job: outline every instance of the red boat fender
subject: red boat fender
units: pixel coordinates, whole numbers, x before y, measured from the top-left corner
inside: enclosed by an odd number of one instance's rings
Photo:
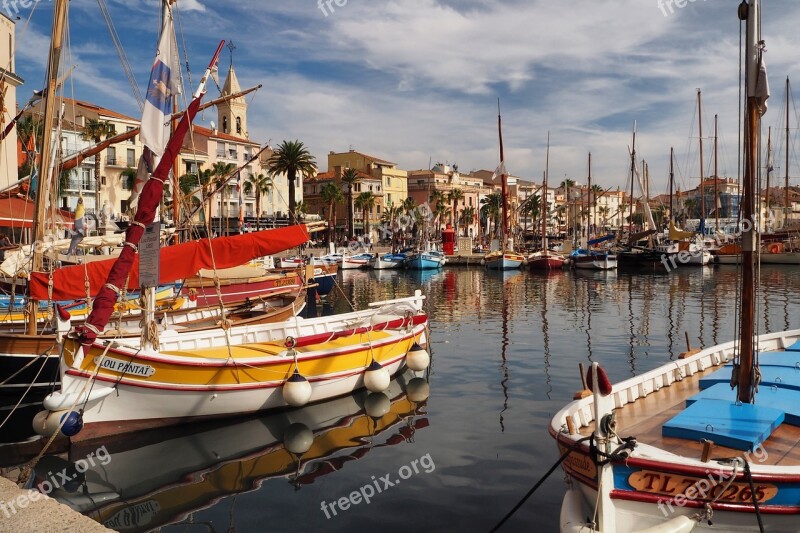
[[[601,395],[608,396],[612,391],[612,385],[607,375],[602,367],[598,366],[597,369],[599,391]],[[587,372],[587,383],[589,390],[595,391],[592,372],[592,367],[590,367]]]

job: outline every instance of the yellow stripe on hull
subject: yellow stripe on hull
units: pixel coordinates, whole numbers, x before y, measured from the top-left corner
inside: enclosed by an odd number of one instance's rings
[[[97,378],[108,381],[122,380],[126,384],[160,388],[197,389],[229,388],[234,389],[281,385],[294,372],[295,362],[282,343],[263,343],[237,346],[200,349],[190,352],[163,352],[149,356],[145,352],[121,351],[110,348]],[[404,357],[415,341],[421,341],[424,328],[417,326],[413,333],[399,334],[382,331],[356,335],[296,349],[300,374],[311,381],[363,372],[373,358],[379,363],[392,362]],[[102,345],[93,345],[81,363],[79,370],[74,368],[75,352],[80,344],[70,339],[64,345],[64,361],[70,374],[87,376],[94,373],[105,349]],[[126,363],[133,363],[126,370]]]

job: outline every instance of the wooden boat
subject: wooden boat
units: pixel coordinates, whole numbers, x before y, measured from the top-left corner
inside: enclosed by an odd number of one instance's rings
[[[152,224],[171,165],[198,110],[206,83],[223,47],[221,41],[190,104],[176,128],[157,167],[142,189],[135,219],[126,234],[126,245],[114,264],[95,263],[85,266],[87,283],[100,287],[90,318],[62,341],[61,388],[44,399],[45,410],[34,417],[34,428],[44,436],[60,430],[75,441],[200,419],[242,414],[324,400],[364,387],[377,391],[387,389],[390,377],[405,364],[419,370],[426,368],[430,359],[417,343],[424,343],[427,317],[422,311],[423,296],[418,290],[414,297],[382,302],[365,311],[307,320],[297,318],[278,324],[219,328],[201,332],[174,334],[163,332],[157,340],[152,337],[130,343],[124,338],[111,343],[97,338],[106,326],[117,295],[114,289],[130,278],[138,278],[138,247],[146,228]],[[309,225],[294,225],[283,228],[214,239],[205,239],[163,248],[156,259],[160,261],[159,279],[178,279],[206,267],[228,268],[256,258],[278,253],[309,241]],[[31,296],[75,288],[66,268],[46,276],[33,275],[30,284]],[[150,332],[149,322],[142,330]]]
[[[84,474],[86,482],[79,491],[72,492],[62,488],[53,491],[50,496],[108,527],[118,530],[149,530],[180,522],[189,514],[212,505],[220,499],[246,492],[271,480],[280,480],[287,490],[298,490],[342,469],[374,450],[412,441],[414,434],[428,426],[424,403],[430,388],[424,379],[404,374],[393,381],[386,393],[369,393],[362,391],[337,399],[286,412],[231,422],[215,422],[169,432],[162,430],[147,432],[121,442],[105,442],[100,455]],[[98,450],[94,447],[81,449],[77,447],[70,450],[70,457],[76,461]],[[40,468],[36,473],[37,479],[47,479],[48,473]],[[65,463],[70,472],[75,464]]]
[[[244,265],[218,270],[201,269],[195,276],[186,279],[181,288],[181,295],[187,297],[201,306],[218,306],[221,301],[226,305],[236,302],[241,302],[249,298],[261,298],[290,289],[299,289],[304,285],[300,269],[294,269],[284,272],[271,272],[259,266]],[[219,286],[219,296],[217,292],[217,282]]]
[[[52,423],[79,404],[83,407],[83,430],[71,439],[78,440],[207,418],[249,413],[330,399],[372,384],[392,375],[402,368],[408,354],[426,342],[427,317],[421,310],[424,297],[419,290],[415,296],[371,304],[368,310],[313,319],[295,319],[279,323],[208,330],[195,333],[161,332],[159,350],[142,347],[138,339],[117,339],[113,347],[102,339],[87,345],[73,336],[64,340],[61,368],[61,389],[43,400],[46,410],[34,427],[44,434],[53,428]],[[299,381],[304,389],[300,400],[294,395]],[[425,368],[411,362],[416,369]]]
[[[556,440],[570,485],[561,508],[561,531],[633,532],[746,531],[797,532],[800,512],[800,380],[797,369],[800,346],[800,330],[756,335],[755,309],[756,231],[751,227],[744,232],[741,259],[740,337],[736,340],[682,355],[680,359],[612,386],[596,362],[592,366],[588,378],[591,395],[568,404],[553,417],[548,431]],[[740,4],[739,17],[747,20],[746,59],[746,117],[742,217],[746,221],[756,213],[759,123],[768,93],[757,77],[766,75],[762,60],[763,46],[760,33],[760,1]]]
[[[0,396],[10,396],[19,397],[20,393],[30,390],[46,392],[59,382],[59,369],[60,347],[55,333],[35,335],[27,335],[16,333],[0,333]],[[287,290],[282,294],[273,294],[268,297],[246,302],[228,308],[225,317],[226,325],[237,326],[281,322],[293,317],[301,312],[305,305],[306,292],[302,289]],[[177,333],[196,332],[220,327],[221,318],[220,307],[201,307],[203,308],[164,310],[158,312],[160,330]],[[110,326],[103,334],[103,338],[117,340],[125,337],[134,343],[141,337],[141,317],[125,315],[111,321]]]
[[[430,252],[415,252],[407,255],[404,264],[405,268],[412,270],[437,270],[442,268],[446,260],[444,255]]]
[[[526,260],[524,255],[513,252],[513,245],[507,240],[508,232],[508,210],[507,174],[504,162],[504,156],[502,136],[500,108],[498,99],[498,129],[500,152],[500,163],[495,173],[500,175],[501,179],[502,209],[502,220],[499,250],[492,251],[485,255],[483,261],[486,268],[490,270],[507,270],[520,268]]]
[[[606,250],[597,250],[589,248],[579,248],[571,253],[572,266],[577,269],[604,270],[611,270],[617,268],[617,257],[613,252]],[[613,235],[606,236],[588,241],[588,246],[593,246],[609,240],[614,239]]]
[[[388,253],[386,254],[376,254],[372,261],[372,268],[377,270],[392,269],[397,269],[402,268],[406,259],[406,254],[400,254]]]
[[[373,260],[373,255],[369,253],[363,253],[355,255],[350,255],[346,253],[343,255],[340,267],[342,270],[368,268]]]
[[[541,202],[542,218],[542,226],[541,230],[542,234],[541,250],[530,255],[527,259],[529,268],[535,271],[546,271],[562,269],[565,265],[565,258],[561,255],[553,252],[549,250],[547,237],[548,231],[548,225],[547,220],[549,215],[547,201],[547,186],[549,174],[549,147],[550,137],[548,131],[546,158],[546,166],[542,189],[542,195],[543,201]]]

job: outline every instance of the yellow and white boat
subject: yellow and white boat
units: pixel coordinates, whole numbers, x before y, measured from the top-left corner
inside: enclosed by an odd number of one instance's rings
[[[412,297],[373,303],[367,310],[313,319],[294,318],[277,324],[265,324],[191,333],[161,333],[159,350],[140,346],[139,339],[97,340],[86,347],[74,337],[64,339],[61,366],[61,389],[47,396],[43,403],[45,408],[34,420],[34,428],[43,435],[51,434],[60,429],[75,440],[84,440],[107,435],[193,420],[303,405],[343,395],[365,386],[371,390],[385,390],[390,378],[406,364],[414,371],[428,367],[428,354],[418,346],[426,342],[427,315],[422,311],[423,295],[417,291]]]

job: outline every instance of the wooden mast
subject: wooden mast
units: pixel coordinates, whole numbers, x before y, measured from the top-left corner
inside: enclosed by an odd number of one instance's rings
[[[501,250],[504,254],[506,250],[506,238],[508,230],[508,221],[507,212],[508,208],[507,203],[507,181],[506,170],[504,164],[504,154],[501,125],[500,102],[498,97],[498,129],[499,141],[500,159],[501,181],[502,207],[503,210],[501,232]]]
[[[789,78],[787,75],[786,84],[786,118],[785,116],[786,124],[785,132],[786,140],[785,169],[784,214],[784,220],[783,222],[784,228],[788,228],[790,222],[789,218],[792,211],[789,199],[789,152],[790,148],[789,109],[789,93],[790,89]]]
[[[46,205],[48,200],[47,193],[50,180],[50,161],[52,153],[52,138],[55,113],[56,93],[65,28],[67,8],[67,0],[55,0],[48,64],[47,77],[44,100],[44,119],[42,131],[43,139],[41,145],[42,151],[38,171],[39,176],[37,186],[35,202],[35,215],[33,221],[32,243],[34,252],[32,267],[32,271],[41,271],[43,266],[43,259],[38,244],[44,241],[44,218]],[[30,298],[27,304],[27,334],[36,334],[38,303]]]
[[[771,163],[772,159],[771,128],[769,126],[768,130],[767,153],[766,185],[765,186],[765,207],[768,214],[770,207],[770,178],[772,171],[772,167]],[[760,205],[760,194],[759,196],[756,205]],[[765,228],[766,231],[769,231],[769,228]]]
[[[739,402],[748,403],[753,401],[754,332],[755,311],[754,274],[755,267],[754,262],[757,236],[755,203],[758,154],[758,134],[759,122],[762,112],[760,99],[769,95],[763,94],[759,95],[759,90],[764,88],[758,84],[759,64],[763,46],[760,39],[760,0],[753,0],[750,4],[741,4],[739,10],[739,19],[747,19],[747,34],[745,58],[746,108],[744,146],[744,167],[742,217],[744,229],[742,237],[742,276],[739,368],[737,384],[738,388],[737,395]]]
[[[715,235],[719,230],[719,208],[720,204],[718,182],[719,178],[718,173],[718,115],[715,113],[714,122],[715,127],[714,138],[714,182],[715,204],[715,228],[714,226]]]
[[[674,148],[671,146],[670,151],[669,190],[669,218],[671,224],[674,219],[673,204],[674,171]]]
[[[543,200],[541,209],[543,213],[542,222],[542,252],[544,257],[546,257],[548,252],[547,237],[547,226],[548,208],[547,201],[548,185],[549,163],[549,153],[550,133],[548,130],[547,138],[546,161],[546,165],[543,182]]]
[[[701,201],[699,229],[702,237],[705,238],[705,219],[706,215],[705,196],[703,157],[703,144],[702,121],[702,104],[701,91],[698,87],[697,91],[698,111],[699,137],[699,151],[700,173],[700,193]]]
[[[634,188],[636,157],[635,145],[636,135],[636,125],[634,122],[634,128],[631,149],[631,166],[630,168],[631,184],[630,211],[629,218],[629,239],[633,232],[633,219],[634,197]]]
[[[586,221],[586,230],[587,248],[590,235],[590,228],[592,201],[592,187],[591,164],[591,154],[589,151],[588,158],[588,177],[587,184],[588,188],[587,195],[587,202],[588,204]]]

